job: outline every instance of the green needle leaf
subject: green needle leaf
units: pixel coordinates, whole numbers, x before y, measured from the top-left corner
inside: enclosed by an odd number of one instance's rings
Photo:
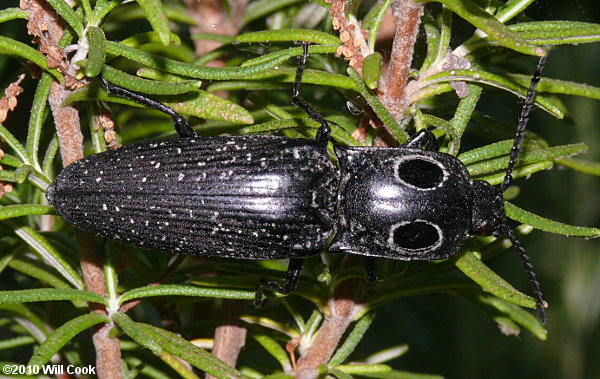
[[[46,58],[42,53],[31,47],[23,43],[0,35],[0,54],[16,56],[23,58],[34,63],[45,71],[50,73],[57,79],[62,82],[62,75],[55,69],[49,69]]]
[[[524,210],[509,202],[505,202],[505,209],[507,217],[512,219],[521,223],[527,224],[537,229],[547,232],[568,236],[573,236],[591,238],[596,238],[600,237],[600,229],[589,227],[574,226],[561,223],[539,216]]]
[[[175,95],[198,90],[202,82],[198,80],[188,80],[181,82],[168,82],[145,79],[124,72],[107,65],[102,68],[102,73],[106,80],[116,85],[136,92],[153,95]]]
[[[480,287],[471,281],[462,279],[442,277],[427,277],[426,281],[417,280],[411,281],[407,281],[400,278],[388,279],[376,286],[376,292],[373,296],[369,298],[369,304],[364,308],[363,313],[375,307],[386,303],[395,299],[403,297],[442,292],[456,293],[457,292],[472,292],[480,290]]]
[[[33,337],[27,336],[21,336],[19,337],[9,338],[2,341],[0,341],[0,350],[12,349],[13,348],[21,346],[28,345],[35,343],[35,339]]]
[[[79,15],[70,7],[68,3],[63,0],[46,0],[52,7],[73,29],[79,37],[82,37],[84,33],[84,29],[83,24]]]
[[[181,358],[195,367],[205,372],[218,378],[244,378],[241,373],[204,350],[194,345],[180,336],[165,330],[147,324],[137,323],[139,329],[155,341],[167,352]]]
[[[347,374],[358,374],[356,375],[383,373],[391,373],[392,369],[390,366],[381,364],[349,364],[347,365],[340,365],[336,367],[336,369],[343,372]],[[351,378],[353,376],[348,376]]]
[[[17,290],[9,291],[0,291],[0,303],[12,303],[35,302],[47,301],[70,300],[78,300],[92,302],[106,305],[107,303],[105,298],[97,294],[82,290],[62,288],[40,288],[38,289]]]
[[[365,59],[363,63],[363,77],[366,85],[372,90],[377,88],[381,71],[381,65],[382,57],[380,53],[375,52],[375,53],[368,55]]]
[[[246,33],[236,36],[234,41],[247,43],[266,42],[273,42],[280,41],[289,42],[302,41],[325,45],[340,45],[340,41],[338,37],[328,33],[315,30],[305,29],[279,29],[275,30],[268,30]]]
[[[144,65],[176,74],[194,78],[217,80],[244,79],[253,74],[261,73],[278,65],[285,61],[287,57],[268,61],[263,64],[246,67],[205,67],[189,63],[181,62],[155,55],[111,41],[107,41],[107,52],[116,56],[121,56],[138,62]]]
[[[510,26],[511,30],[518,32],[521,37],[535,44],[546,45],[578,44],[596,42],[600,41],[600,25],[590,23],[566,21],[539,21],[541,22],[519,23]]]
[[[500,21],[504,23],[510,20],[523,11],[536,0],[510,0],[503,4],[502,4],[498,10],[495,15]]]
[[[348,68],[347,72],[352,79],[361,94],[389,131],[393,134],[397,141],[401,144],[408,140],[408,135],[396,122],[389,112],[367,86],[362,78],[354,69]]]
[[[153,43],[157,42],[161,42],[160,35],[156,32],[142,32],[129,37],[121,41],[120,44],[133,48],[137,47],[141,45]],[[177,46],[181,45],[181,40],[179,36],[174,33],[170,33],[170,44]]]
[[[303,53],[303,47],[296,47],[294,48],[289,48],[280,50],[254,58],[244,61],[241,65],[242,67],[246,67],[263,63],[269,61],[273,59],[277,59],[290,58],[296,56],[301,56]],[[313,45],[309,47],[309,55],[320,54],[330,54],[335,53],[340,45]],[[328,73],[328,74],[336,75],[332,73]],[[294,69],[294,76],[296,69]],[[303,76],[303,83],[305,82]]]
[[[28,12],[24,11],[19,8],[6,8],[0,11],[0,23],[20,18],[21,19],[26,19],[28,16]]]
[[[252,124],[254,120],[250,112],[244,108],[235,103],[204,91],[198,90],[185,95],[180,95],[174,98],[169,98],[169,100],[158,100],[172,108],[177,112],[203,118],[214,120],[223,120],[238,124]]]
[[[538,92],[560,94],[574,95],[594,99],[600,99],[600,87],[568,81],[553,79],[545,77],[540,80],[537,88]],[[531,78],[530,76],[515,74],[508,74],[509,77],[524,86],[528,84]]]
[[[368,313],[359,320],[352,331],[348,336],[344,342],[337,350],[335,354],[331,359],[328,364],[331,366],[337,366],[346,361],[346,360],[355,349],[358,344],[362,339],[373,320],[375,315],[373,312]]]
[[[144,333],[138,324],[132,320],[124,313],[117,312],[117,313],[112,314],[112,318],[126,334],[139,344],[151,350],[154,354],[159,354],[163,352],[163,350],[159,344],[148,334]]]
[[[231,299],[254,299],[255,295],[254,290],[233,290],[214,288],[205,288],[187,285],[166,285],[162,285],[147,287],[143,287],[131,290],[123,294],[119,300],[119,304],[122,304],[130,300],[141,298],[160,296],[186,296]]]
[[[24,327],[29,334],[35,338],[37,342],[42,342],[45,340],[48,333],[47,328],[47,323],[45,322],[27,307],[23,304],[19,303],[7,304],[9,303],[0,303],[0,310],[5,314],[16,316],[16,321]]]
[[[0,125],[0,140],[4,141],[18,156],[21,160],[23,164],[31,165],[32,160],[25,148],[21,144],[16,137],[1,124]]]
[[[461,271],[488,292],[495,296],[514,304],[529,308],[536,308],[536,302],[533,298],[518,291],[502,278],[494,272],[487,266],[471,251],[464,251],[466,252],[450,258]]]
[[[584,153],[587,149],[585,144],[578,144],[566,145],[542,148],[538,146],[530,146],[523,150],[518,161],[518,166],[520,166],[554,160]],[[482,160],[487,153],[499,152],[495,149],[505,146],[509,148],[506,140],[477,150],[474,154],[469,154],[469,158],[479,154],[479,161],[465,164],[471,176],[477,176],[489,174],[498,171],[504,171],[508,163],[509,158],[508,156],[509,150],[505,150],[501,157]],[[459,159],[466,157],[468,153],[459,155]]]
[[[82,315],[71,320],[62,325],[58,328],[50,335],[43,342],[35,351],[32,357],[27,364],[33,366],[41,366],[47,363],[53,356],[59,352],[61,348],[75,337],[79,333],[97,324],[110,322],[109,321],[106,316],[100,314],[93,313]]]
[[[317,70],[308,69],[304,71],[303,80],[303,84],[313,84],[322,85],[358,91],[357,87],[351,79],[343,75]],[[260,73],[250,75],[245,79],[257,80],[271,78],[276,79],[280,81],[292,83],[295,79],[296,69],[289,67],[275,67]]]
[[[534,335],[541,340],[546,340],[547,336],[547,332],[536,316],[519,306],[505,301],[496,297],[485,294],[480,294],[475,296],[467,296],[467,298],[483,305],[491,308],[498,312],[517,324],[522,326],[529,330]]]
[[[565,159],[561,159],[556,162],[562,165],[568,167],[573,170],[592,175],[600,176],[600,162],[596,162],[583,159],[575,158],[569,158]]]
[[[370,51],[374,51],[378,33],[381,24],[387,11],[390,7],[393,1],[391,0],[384,0],[375,4],[374,4],[369,13],[363,22],[363,27],[365,30],[369,30],[368,46]]]
[[[87,35],[90,47],[87,62],[86,60],[85,71],[87,77],[96,77],[100,72],[106,59],[106,39],[103,31],[99,27],[93,26],[89,26],[87,29]]]
[[[278,361],[284,371],[291,371],[292,367],[289,357],[289,355],[281,346],[277,341],[270,337],[263,334],[253,335],[253,338],[272,356]]]
[[[500,21],[470,0],[436,0],[446,6],[459,16],[467,21],[487,34],[491,39],[508,48],[525,54],[532,55],[541,56],[545,55],[545,51],[541,48],[529,42],[518,34],[510,29]],[[428,2],[431,0],[416,0],[417,3]]]
[[[145,14],[153,29],[158,35],[161,43],[165,46],[169,45],[171,38],[171,32],[169,26],[169,21],[161,0],[136,0],[142,10]]]
[[[259,325],[265,328],[271,329],[277,331],[290,337],[290,338],[294,338],[301,337],[297,330],[294,329],[285,324],[285,323],[274,320],[267,317],[257,316],[250,316],[241,316],[240,319],[247,323]]]
[[[72,287],[65,281],[58,276],[52,268],[36,260],[35,260],[22,256],[21,257],[12,259],[8,264],[11,268],[31,277],[35,278],[53,287],[57,288],[72,289]],[[76,306],[85,306],[84,302],[80,300],[73,301]]]
[[[42,130],[44,122],[48,113],[46,107],[51,85],[54,79],[47,73],[43,73],[36,90],[30,113],[28,132],[26,146],[27,155],[33,159],[32,166],[39,170],[40,169],[38,160],[39,150],[39,144],[42,133]]]
[[[254,121],[251,113],[244,108],[231,101],[219,97],[204,91],[198,90],[193,90],[183,94],[171,96],[157,96],[156,100],[172,108],[179,113],[207,119],[227,121],[238,124],[252,124]],[[64,103],[70,103],[81,101],[99,100],[120,103],[140,107],[140,105],[132,101],[115,96],[110,96],[95,83],[84,87],[72,93],[65,99]],[[175,83],[169,84],[167,91],[172,92],[177,92],[190,86],[189,82],[185,83]],[[140,81],[144,81],[144,85],[158,82],[140,78],[136,78],[134,84],[140,84]],[[153,91],[151,88],[146,90]],[[130,82],[127,86],[131,86]]]
[[[0,206],[0,220],[5,219],[23,216],[34,215],[39,215],[56,214],[53,207],[49,206],[33,204],[19,204],[21,205],[16,205]]]
[[[18,236],[43,258],[42,259],[53,267],[76,288],[81,289],[85,288],[82,278],[76,270],[67,262],[56,248],[42,235],[38,232],[27,226],[19,226],[10,221],[5,221],[8,225],[12,227],[16,235]]]
[[[410,104],[430,96],[428,87],[448,82],[457,81],[462,81],[480,83],[499,88],[512,93],[522,98],[527,95],[527,89],[519,85],[513,81],[502,76],[479,70],[468,70],[463,69],[457,70],[443,71],[425,78],[419,81],[418,87],[413,93],[409,100]],[[542,96],[537,96],[535,104],[549,113],[558,118],[563,118],[564,114],[560,106],[556,104],[551,100]]]
[[[159,355],[160,359],[164,362],[172,369],[182,378],[187,379],[200,379],[200,377],[195,374],[192,367],[187,364],[181,359],[169,353],[164,352]]]

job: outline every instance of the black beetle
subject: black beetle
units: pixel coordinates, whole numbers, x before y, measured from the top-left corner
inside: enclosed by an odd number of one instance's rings
[[[322,252],[358,254],[367,257],[367,277],[375,279],[375,268],[371,256],[402,260],[439,260],[458,253],[468,235],[506,235],[514,244],[525,266],[534,290],[541,319],[545,320],[541,290],[524,251],[505,222],[502,194],[509,184],[535,94],[535,89],[546,58],[540,59],[521,114],[505,180],[499,190],[485,182],[471,180],[465,166],[456,157],[437,151],[437,142],[431,131],[421,130],[400,148],[354,147],[334,146],[341,167],[335,168],[326,151],[330,131],[327,121],[301,98],[299,91],[309,46],[304,43],[304,53],[300,61],[293,90],[293,102],[321,125],[315,141],[262,135],[199,138],[185,119],[166,106],[121,88],[104,83],[109,93],[127,97],[172,115],[177,132],[183,138],[136,144],[89,156],[66,167],[48,189],[46,197],[66,221],[83,230],[144,248],[201,255],[245,259],[291,258],[284,284],[263,280],[257,290],[256,303],[261,303],[265,288],[288,294],[295,288],[304,258]]]

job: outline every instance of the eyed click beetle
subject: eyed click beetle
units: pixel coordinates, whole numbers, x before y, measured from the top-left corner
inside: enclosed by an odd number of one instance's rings
[[[256,292],[256,303],[260,304],[265,289],[287,294],[296,287],[304,258],[321,252],[357,254],[366,257],[367,278],[374,280],[376,276],[373,256],[407,261],[444,259],[458,252],[468,235],[489,235],[506,236],[511,240],[525,267],[534,291],[540,319],[545,321],[542,294],[527,255],[505,222],[502,194],[509,186],[535,96],[535,89],[547,58],[540,58],[520,116],[504,182],[498,190],[484,181],[471,180],[464,164],[455,157],[438,151],[436,138],[429,130],[421,130],[400,148],[334,146],[340,168],[331,163],[326,149],[330,133],[328,122],[300,97],[300,87],[309,47],[305,43],[293,87],[293,103],[321,125],[314,140],[261,135],[239,136],[198,137],[186,120],[171,109],[159,103],[105,82],[105,87],[110,94],[126,97],[171,115],[180,139],[135,144],[89,156],[66,167],[47,191],[48,200],[65,220],[78,228],[112,239],[144,248],[201,255],[245,259],[268,259],[291,258],[284,284],[263,279]]]

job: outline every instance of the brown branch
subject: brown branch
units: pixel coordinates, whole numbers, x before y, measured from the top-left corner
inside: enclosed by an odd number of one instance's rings
[[[405,90],[414,52],[414,48],[419,30],[419,27],[423,13],[423,5],[409,0],[396,0],[393,4],[392,12],[397,18],[396,31],[393,44],[389,69],[386,77],[382,82],[385,87],[383,93],[382,102],[390,112],[396,121],[400,122],[403,118],[408,103]]]
[[[80,129],[80,122],[77,110],[71,106],[64,106],[63,101],[71,91],[65,89],[57,82],[53,82],[50,89],[49,101],[56,127],[64,167],[83,157],[83,136]],[[76,238],[81,267],[86,289],[102,296],[106,295],[105,279],[102,264],[97,253],[99,247],[94,237],[87,232],[77,231]],[[103,325],[96,328],[93,338],[94,345],[96,352],[96,364],[98,378],[121,378],[121,353],[118,339],[113,339],[108,336],[109,326]],[[90,309],[95,313],[107,314],[106,308],[98,304],[90,303]]]
[[[216,357],[235,368],[239,353],[244,346],[247,332],[242,322],[239,318],[242,314],[245,308],[245,301],[235,300],[225,300],[223,303],[223,315],[221,319],[220,324],[215,331],[214,343],[212,353]],[[213,375],[207,375],[205,379],[214,379]]]
[[[46,1],[38,0],[20,0],[20,7],[28,12],[28,17],[27,28],[28,32],[33,38],[32,42],[38,45],[40,51],[45,55],[50,68],[57,68],[61,73],[67,70],[66,56],[57,44],[64,32],[64,26],[60,17],[58,17],[52,8]]]
[[[85,284],[87,290],[104,296],[106,295],[106,290],[104,273],[102,264],[97,253],[99,248],[98,244],[95,237],[89,233],[81,231],[76,231],[76,238],[81,267]],[[117,379],[122,377],[122,369],[120,345],[118,338],[109,338],[109,334],[111,327],[105,323],[96,327],[92,339],[96,353],[96,366],[98,378],[102,379],[109,378],[113,378]],[[90,303],[90,308],[92,312],[107,315],[107,311],[103,305]]]
[[[38,45],[40,50],[46,57],[49,68],[56,68],[63,76],[67,88],[74,89],[82,87],[85,83],[76,78],[77,65],[68,62],[67,57],[63,50],[58,43],[64,32],[64,25],[61,18],[57,16],[53,9],[46,1],[38,0],[20,0],[20,7],[28,12],[28,16],[27,29],[29,34],[33,36],[32,42]]]
[[[24,74],[21,74],[16,81],[12,83],[6,88],[5,92],[5,96],[0,99],[0,123],[3,123],[6,119],[9,113],[13,111],[16,107],[18,103],[17,97],[24,91],[20,84],[23,80],[25,76]],[[3,195],[3,194],[11,192],[13,188],[11,184],[0,182],[0,199]],[[5,153],[0,148],[0,160],[4,157]],[[0,170],[2,170],[2,166],[0,166]]]
[[[66,73],[69,65],[65,62],[66,56],[57,44],[64,31],[64,27],[59,18],[45,0],[21,0],[21,8],[28,11],[28,32],[34,36],[34,42],[39,44],[41,52],[45,54],[50,66],[58,68],[61,72]],[[55,124],[64,167],[83,157],[83,136],[81,132],[79,115],[75,107],[63,105],[64,101],[71,92],[55,80],[50,87],[49,102]],[[104,273],[102,265],[96,253],[98,248],[94,236],[78,230],[76,236],[84,282],[87,290],[105,297],[106,293]],[[96,352],[96,365],[98,378],[113,378],[117,379],[122,377],[122,367],[119,340],[110,338],[108,334],[110,328],[107,324],[96,328],[93,338],[94,345]],[[107,314],[106,308],[98,304],[90,303],[91,312]],[[65,82],[71,82],[73,88],[82,84],[72,77],[65,77]]]
[[[327,363],[334,353],[347,329],[359,313],[363,306],[356,300],[361,292],[362,284],[361,280],[352,279],[341,283],[336,292],[335,296],[329,300],[328,305],[330,313],[322,324],[315,338],[310,346],[298,361],[296,377],[300,379],[305,379],[316,378],[318,375],[317,368],[321,365]]]
[[[83,135],[80,129],[80,120],[77,110],[71,106],[63,106],[63,102],[70,92],[62,87],[60,83],[54,81],[51,86],[49,97],[49,102],[56,128],[57,136],[59,140],[60,150],[63,163],[65,167],[83,157]]]
[[[185,0],[188,9],[197,22],[197,25],[190,27],[190,34],[203,33],[218,34],[230,36],[236,36],[242,28],[243,16],[248,0],[239,0],[228,3],[232,10],[228,11],[221,0]],[[195,47],[196,55],[201,56],[221,46],[222,42],[202,40],[195,40]],[[217,61],[207,64],[210,66],[222,66],[223,62]]]

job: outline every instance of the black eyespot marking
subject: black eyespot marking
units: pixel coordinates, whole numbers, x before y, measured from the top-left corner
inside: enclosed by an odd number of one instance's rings
[[[439,229],[427,222],[416,220],[418,221],[398,225],[392,230],[391,241],[396,247],[407,250],[420,250],[430,248],[437,244],[441,241],[441,237]]]
[[[415,157],[411,159],[405,159],[399,162],[396,169],[397,177],[402,181],[417,188],[426,189],[434,188],[440,185],[444,179],[444,173],[441,167],[437,164],[431,161]]]

